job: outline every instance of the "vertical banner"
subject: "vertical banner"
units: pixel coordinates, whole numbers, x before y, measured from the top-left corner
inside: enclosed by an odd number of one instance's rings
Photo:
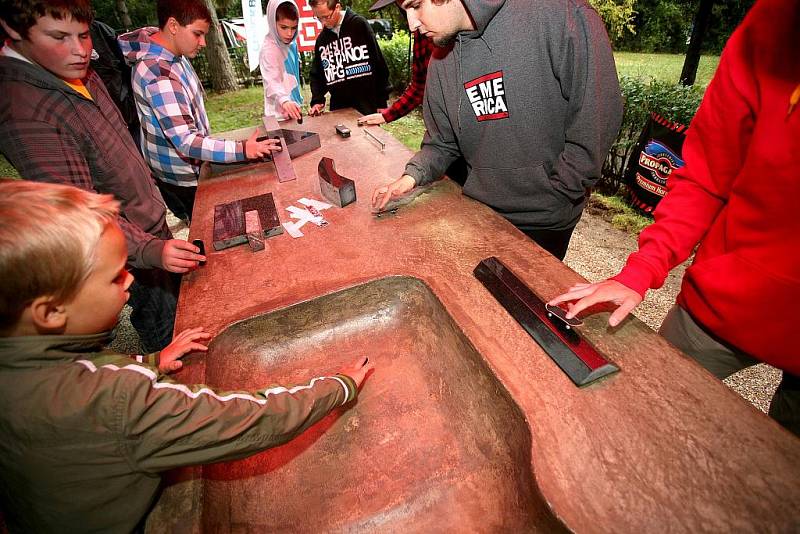
[[[259,57],[260,49],[267,31],[267,26],[265,17],[262,9],[261,0],[242,0],[242,8],[246,37],[247,47],[248,67],[251,72],[259,67]]]

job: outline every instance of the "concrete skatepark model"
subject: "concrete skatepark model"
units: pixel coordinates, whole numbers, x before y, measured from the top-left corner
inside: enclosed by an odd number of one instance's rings
[[[800,530],[800,442],[634,318],[610,330],[605,310],[585,317],[577,332],[620,371],[582,388],[577,387],[472,274],[483,259],[496,256],[544,301],[583,279],[533,243],[490,209],[468,198],[449,180],[440,181],[393,213],[377,218],[368,205],[373,189],[399,176],[411,153],[383,130],[370,129],[387,147],[382,152],[365,135],[337,136],[333,126],[342,123],[356,131],[356,112],[342,111],[307,119],[299,129],[320,133],[321,148],[293,159],[296,180],[279,183],[272,163],[259,163],[206,178],[200,182],[189,239],[205,241],[208,264],[183,278],[175,331],[201,325],[214,336],[206,355],[189,355],[176,380],[224,389],[253,389],[336,372],[363,353],[377,366],[353,406],[336,411],[290,443],[242,460],[174,471],[167,475],[164,490],[147,524],[147,532],[627,532],[787,532]],[[355,182],[357,202],[323,211],[327,227],[303,226],[304,237],[294,239],[286,233],[266,239],[266,250],[253,253],[246,244],[217,252],[211,248],[214,205],[272,192],[281,221],[290,220],[286,208],[302,198],[321,200],[317,167],[322,156],[334,159],[337,171]]]

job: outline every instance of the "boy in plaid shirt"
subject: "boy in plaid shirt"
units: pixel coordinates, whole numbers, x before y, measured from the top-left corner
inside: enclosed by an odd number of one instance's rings
[[[141,149],[156,178],[167,205],[178,218],[190,220],[202,161],[227,163],[261,158],[280,148],[279,143],[272,139],[256,141],[256,131],[246,142],[212,138],[203,99],[203,88],[190,62],[204,45],[211,18],[210,13],[202,0],[159,0],[157,4],[159,28],[148,27],[133,31],[120,37],[119,42],[124,55],[133,68],[132,83],[142,130]]]

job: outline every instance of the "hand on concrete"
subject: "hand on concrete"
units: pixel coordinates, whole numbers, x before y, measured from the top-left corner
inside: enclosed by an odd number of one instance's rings
[[[194,351],[207,351],[207,344],[201,343],[198,340],[207,340],[211,338],[210,334],[203,331],[202,327],[193,328],[185,330],[178,334],[168,346],[161,350],[159,361],[159,370],[163,373],[170,373],[176,371],[184,365],[180,360],[184,355]]]
[[[299,105],[293,101],[289,101],[285,102],[282,106],[285,115],[290,118],[298,120],[301,119],[302,115],[301,109]]]
[[[200,261],[206,261],[206,256],[199,254],[200,250],[198,247],[184,240],[178,239],[171,239],[165,241],[164,247],[162,251],[162,266],[166,271],[182,274],[194,269],[198,267]]]
[[[317,116],[323,114],[325,105],[323,104],[316,104],[310,107],[308,112],[309,116]]]
[[[374,369],[373,364],[369,363],[368,357],[362,356],[355,361],[350,368],[342,370],[341,373],[353,379],[360,390],[360,388],[365,378],[370,371]]]
[[[382,114],[382,113],[375,113],[368,115],[364,116],[357,119],[357,125],[379,125],[387,123],[385,119]]]
[[[270,154],[275,151],[281,151],[281,144],[279,139],[268,138],[262,141],[257,141],[258,134],[258,130],[255,130],[247,140],[245,143],[245,156],[249,159],[259,159]]]
[[[402,177],[388,185],[379,187],[374,190],[372,197],[372,208],[377,211],[382,211],[390,200],[401,196],[412,190],[416,185],[414,178],[408,175],[403,175]]]
[[[570,304],[566,316],[569,320],[585,309],[597,303],[610,302],[618,306],[609,318],[609,325],[615,328],[642,300],[641,294],[614,280],[606,280],[601,282],[590,284],[583,283],[574,285],[565,293],[556,297],[547,303],[556,306],[563,302],[578,301]]]

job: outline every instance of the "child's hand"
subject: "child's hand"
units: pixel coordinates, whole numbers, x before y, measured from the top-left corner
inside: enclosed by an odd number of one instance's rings
[[[210,339],[211,335],[203,331],[203,326],[189,329],[183,331],[176,336],[171,343],[160,352],[159,370],[163,373],[170,373],[176,371],[182,367],[181,357],[190,352],[195,351],[207,351],[207,345],[198,342],[198,340],[206,340]]]
[[[283,111],[286,116],[293,119],[298,120],[302,118],[301,110],[297,103],[290,101],[285,102],[282,106]]]
[[[341,371],[341,373],[353,379],[359,389],[369,371],[374,370],[374,365],[369,363],[368,357],[363,356],[358,358],[351,367]]]
[[[317,116],[323,114],[325,105],[323,104],[316,104],[312,106],[311,106],[308,112],[309,117],[310,116]]]

